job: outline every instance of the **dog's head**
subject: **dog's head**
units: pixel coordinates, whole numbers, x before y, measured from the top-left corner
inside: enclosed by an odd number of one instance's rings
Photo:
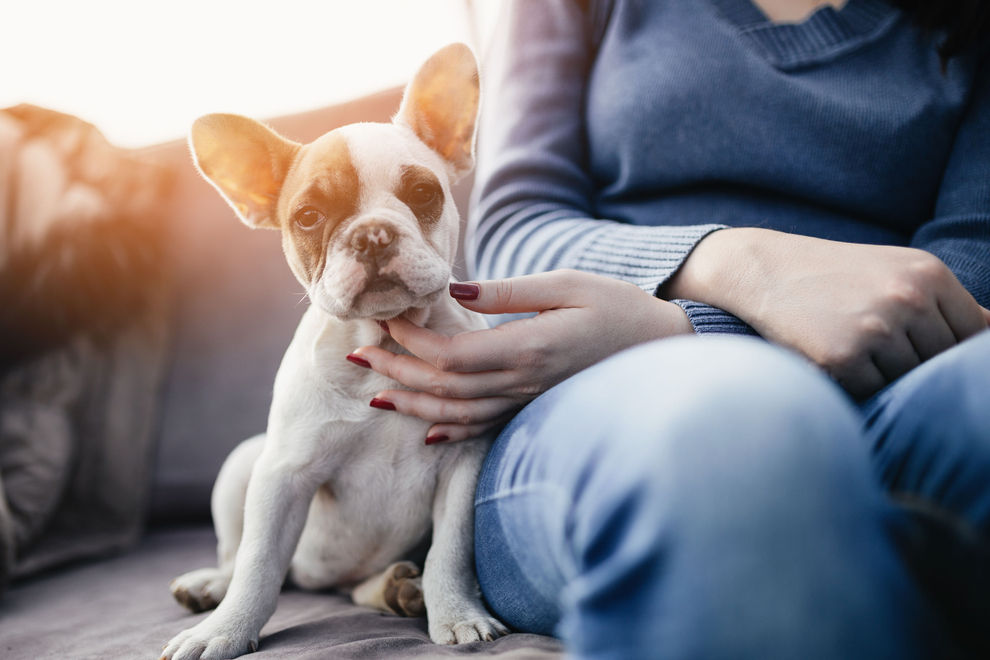
[[[463,44],[453,44],[437,52],[423,65],[405,91],[399,111],[391,124],[363,123],[337,128],[305,146],[285,139],[261,123],[238,115],[217,114],[200,117],[192,127],[190,141],[197,166],[248,226],[280,229],[287,261],[315,305],[338,318],[390,318],[410,308],[426,306],[447,286],[456,249],[459,223],[450,184],[472,168],[479,95],[478,69],[473,53]]]

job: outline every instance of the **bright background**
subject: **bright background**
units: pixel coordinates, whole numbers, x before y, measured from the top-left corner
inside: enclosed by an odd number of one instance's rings
[[[0,5],[0,108],[26,101],[76,115],[97,125],[111,141],[121,146],[136,147],[182,137],[195,117],[210,112],[231,112],[265,118],[317,108],[404,83],[433,51],[451,41],[466,41],[482,56],[501,0],[282,0],[269,2],[218,0],[170,0],[155,2],[132,0],[4,0]]]

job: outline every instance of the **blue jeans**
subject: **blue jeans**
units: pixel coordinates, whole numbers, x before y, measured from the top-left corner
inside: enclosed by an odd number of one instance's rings
[[[944,612],[911,554],[912,543],[926,548],[926,527],[915,524],[915,510],[944,513],[949,527],[978,537],[990,535],[990,332],[984,332],[915,369],[859,408],[823,374],[791,353],[755,339],[732,337],[673,338],[628,350],[580,373],[534,400],[503,430],[485,462],[476,496],[476,557],[479,580],[491,610],[515,629],[559,635],[572,656],[583,658],[879,658],[946,657],[959,642],[950,627],[960,618]],[[956,550],[944,554],[953,560],[927,573],[941,581],[948,571],[967,571],[967,559]],[[990,625],[990,614],[968,615]]]

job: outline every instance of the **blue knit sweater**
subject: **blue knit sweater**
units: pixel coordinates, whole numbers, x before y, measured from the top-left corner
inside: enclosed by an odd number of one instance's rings
[[[575,268],[628,280],[653,293],[673,274],[700,239],[723,226],[756,226],[838,240],[916,246],[940,257],[981,304],[990,308],[990,59],[985,50],[953,59],[943,75],[934,44],[939,37],[921,33],[896,9],[881,0],[849,0],[841,10],[825,7],[800,24],[772,24],[750,0],[544,0],[514,3],[505,13],[486,70],[486,99],[480,135],[478,176],[468,231],[468,268],[474,278],[489,279],[560,268]],[[698,332],[747,332],[749,327],[731,315],[703,304],[680,301]]]

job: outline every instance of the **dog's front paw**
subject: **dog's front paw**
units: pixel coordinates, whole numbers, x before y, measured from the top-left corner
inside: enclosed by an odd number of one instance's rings
[[[225,596],[231,577],[229,573],[216,568],[205,568],[186,573],[174,579],[170,585],[170,590],[177,601],[184,606],[194,612],[201,612],[216,607]]]
[[[245,653],[257,651],[259,638],[238,626],[212,622],[210,617],[195,626],[180,633],[166,645],[160,660],[222,660],[235,658]]]
[[[435,620],[431,617],[429,623],[429,633],[433,642],[439,644],[460,644],[479,641],[491,641],[510,632],[503,624],[485,612],[471,612],[462,617],[443,618]]]

